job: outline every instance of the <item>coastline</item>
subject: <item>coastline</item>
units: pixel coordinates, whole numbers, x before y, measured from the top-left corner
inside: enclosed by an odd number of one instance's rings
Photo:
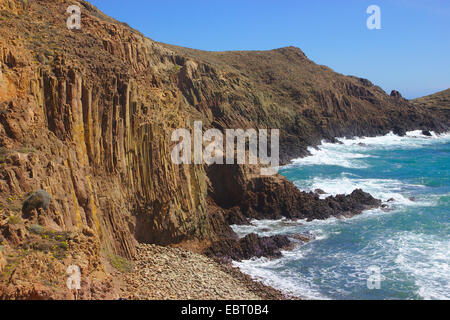
[[[137,248],[138,254],[133,262],[134,266],[130,272],[115,272],[115,277],[119,283],[120,291],[120,297],[129,300],[296,300],[300,298],[286,295],[280,291],[265,285],[261,282],[254,280],[249,276],[228,264],[222,264],[207,257],[184,249],[141,244]]]
[[[304,300],[304,298],[289,295],[268,285],[235,267],[230,262],[226,263],[210,258],[203,254],[199,254],[183,249],[153,245],[139,244],[138,253],[134,263],[133,271],[127,274],[119,273],[119,277],[123,277],[123,284],[121,288],[121,297],[128,299],[159,300],[171,299],[234,300],[238,299],[275,300]],[[192,285],[192,289],[186,288]]]
[[[337,143],[340,144],[348,146],[353,146],[357,145],[358,147],[367,148],[373,143],[377,147],[386,143],[379,138],[393,139],[388,143],[392,146],[405,146],[408,148],[414,149],[418,146],[411,145],[408,147],[408,143],[411,143],[411,139],[417,139],[424,138],[431,141],[441,141],[440,143],[448,140],[450,131],[438,132],[431,132],[431,136],[417,130],[413,131],[409,131],[404,135],[396,135],[391,132],[390,134],[381,136],[371,137],[364,137],[344,138],[338,139]],[[362,189],[378,199],[383,199],[383,205],[376,212],[390,213],[399,209],[396,205],[400,204],[400,206],[404,205],[404,202],[394,196],[395,199],[385,196],[380,196],[379,193],[370,189]],[[244,236],[250,232],[254,232],[262,237],[274,234],[270,229],[271,227],[265,224],[253,224],[252,222],[253,228],[246,229],[246,226],[236,226],[239,227],[244,227],[241,231],[233,230],[242,236]],[[295,165],[297,159],[299,163],[303,163],[302,159],[309,157],[312,158],[311,161],[305,161],[306,165],[312,165],[312,162],[321,154],[320,145],[319,148],[311,147],[312,154],[308,156],[295,159],[291,164],[280,167],[281,168],[288,168]],[[259,267],[252,268],[254,267],[248,268],[243,267],[242,272],[246,272],[254,277],[261,278],[264,284],[273,285],[284,292],[289,292],[289,290],[283,291],[284,286],[274,285],[272,281],[267,281],[266,277],[254,271]],[[369,216],[365,216],[366,213],[372,215],[372,213],[370,209],[362,211],[362,213],[353,217],[344,217],[344,220],[357,218],[360,217],[364,219]],[[415,197],[407,198],[402,200],[409,201],[408,205],[416,206],[418,201]],[[325,188],[326,189],[328,193],[324,193],[323,197],[334,196],[338,193],[331,186],[332,192],[328,192],[330,190]],[[317,163],[318,165],[322,164],[335,165],[335,159],[329,158],[329,163],[326,161],[321,161]],[[329,146],[336,143],[331,143],[326,140],[321,143]],[[361,168],[357,166],[354,167],[342,165],[345,168]],[[274,225],[276,224],[274,220],[267,219],[267,223],[272,220]],[[307,298],[301,298],[307,300],[316,298],[311,297]],[[429,146],[435,143],[437,142],[429,142]],[[391,208],[391,203],[394,203],[394,208]],[[344,188],[341,186],[341,193]],[[405,141],[402,139],[408,139],[409,141]],[[287,218],[284,218],[279,221],[285,220]],[[277,234],[286,234],[284,233],[274,233]],[[247,262],[251,265],[250,261],[245,261]],[[389,189],[385,189],[387,193]],[[351,189],[349,189],[344,192],[347,192]],[[296,292],[297,296],[300,293]],[[375,213],[378,215],[381,213]],[[354,160],[354,158],[349,159]],[[313,190],[314,188],[308,190]]]

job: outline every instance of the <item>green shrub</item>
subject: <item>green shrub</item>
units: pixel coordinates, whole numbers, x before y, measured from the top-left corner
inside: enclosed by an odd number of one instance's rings
[[[68,248],[68,243],[67,241],[63,241],[61,242],[60,242],[58,246],[59,246],[60,249],[67,250]]]
[[[35,148],[31,147],[22,147],[17,150],[20,153],[26,154],[28,153],[32,153],[38,151]]]
[[[122,272],[128,272],[132,271],[133,267],[133,263],[130,261],[120,256],[113,254],[108,254],[109,259],[112,266],[116,269]]]
[[[13,215],[8,218],[8,222],[9,224],[13,224],[13,225],[17,224],[21,221],[20,217]]]
[[[42,226],[36,224],[32,224],[29,229],[30,231],[31,232],[37,234],[42,234],[44,230]]]

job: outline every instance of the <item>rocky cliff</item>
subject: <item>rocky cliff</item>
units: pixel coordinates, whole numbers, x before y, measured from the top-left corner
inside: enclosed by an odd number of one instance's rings
[[[442,119],[448,123],[450,120],[450,88],[443,91],[441,91],[431,95],[415,99],[410,101],[411,104],[418,108],[422,108],[429,109],[432,114],[437,115]]]
[[[182,246],[201,252],[221,239],[234,237],[226,220],[230,207],[237,206],[249,218],[275,207],[279,217],[294,207],[296,217],[323,218],[334,213],[316,214],[319,210],[308,212],[302,200],[310,201],[284,178],[278,176],[262,179],[252,174],[242,174],[241,166],[232,166],[226,174],[221,167],[198,165],[175,165],[171,160],[171,132],[178,128],[192,128],[194,120],[202,120],[205,128],[280,129],[281,157],[283,162],[307,153],[307,147],[339,136],[374,135],[416,129],[442,131],[448,129],[448,122],[435,116],[422,106],[410,103],[397,95],[388,95],[367,80],[338,74],[309,60],[301,50],[292,47],[262,52],[206,52],[172,46],[152,41],[126,25],[104,15],[87,2],[58,0],[0,0],[0,250],[0,267],[3,271],[0,298],[60,298],[52,288],[63,287],[67,265],[80,264],[83,275],[83,298],[105,297],[98,292],[110,292],[114,286],[108,270],[124,257],[134,257],[137,242]],[[27,194],[40,189],[47,191],[52,198],[48,210],[38,209],[28,218],[21,215],[22,203]],[[68,30],[66,8],[77,3],[82,9],[82,30]],[[234,184],[241,186],[252,196],[232,205],[223,199],[233,199],[233,189],[223,188]],[[281,189],[287,192],[281,197],[263,196]],[[51,283],[55,271],[58,275],[58,283]]]

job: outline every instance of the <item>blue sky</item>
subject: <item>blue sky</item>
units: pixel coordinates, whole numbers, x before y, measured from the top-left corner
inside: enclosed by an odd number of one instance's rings
[[[436,92],[450,87],[450,1],[446,0],[290,0],[138,0],[89,0],[94,5],[107,14],[134,27],[153,40],[192,48],[215,51],[234,50],[266,50],[292,45],[300,48],[316,63],[326,65],[340,73],[367,78],[388,92],[394,89],[399,90],[406,98],[413,98]],[[367,7],[374,4],[381,8],[381,30],[369,30],[366,26],[366,21],[369,16],[366,12]]]

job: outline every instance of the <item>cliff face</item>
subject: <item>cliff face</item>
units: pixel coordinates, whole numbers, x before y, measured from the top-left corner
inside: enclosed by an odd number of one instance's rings
[[[203,69],[200,73],[209,77],[197,75],[193,82],[180,87],[188,101],[203,113],[212,112],[213,125],[220,128],[229,127],[281,128],[281,160],[286,163],[293,158],[305,155],[307,146],[319,144],[322,139],[334,140],[333,137],[382,135],[392,131],[401,134],[410,129],[429,128],[440,131],[448,127],[448,121],[442,121],[432,116],[422,108],[413,106],[394,92],[388,96],[382,89],[365,79],[340,75],[325,66],[317,65],[308,59],[300,49],[291,47],[269,51],[231,52],[207,52],[165,45],[176,52],[205,63],[226,73],[225,78],[216,76],[217,72],[208,72],[209,68]]]
[[[90,258],[117,254],[129,257],[134,255],[137,241],[166,244],[188,241],[203,242],[215,237],[206,211],[207,180],[203,166],[175,166],[170,159],[170,129],[189,126],[185,102],[176,85],[175,62],[176,56],[167,50],[123,26],[105,21],[89,14],[90,7],[80,4],[86,14],[83,18],[84,32],[71,32],[65,26],[67,1],[33,1],[23,6],[20,1],[1,1],[2,16],[1,29],[0,143],[2,147],[2,162],[0,170],[0,188],[2,207],[2,229],[0,242],[4,242],[10,251],[27,243],[30,225],[37,224],[58,231],[83,235],[83,229],[91,230],[98,249],[86,255],[84,275],[96,271]],[[38,189],[44,189],[53,197],[48,212],[41,211],[35,219],[23,219],[24,227],[11,230],[7,219],[11,214],[20,217],[21,202],[26,193]],[[33,288],[17,295],[28,297],[35,295]],[[60,264],[71,264],[70,259]],[[88,251],[88,245],[79,249]],[[12,237],[10,233],[24,235]],[[14,283],[14,276],[7,281]]]
[[[342,76],[312,62],[297,48],[286,48],[265,52],[204,52],[157,43],[103,14],[86,2],[77,2],[82,10],[82,29],[71,31],[66,28],[66,8],[77,1],[38,0],[34,1],[0,0],[0,204],[0,240],[11,253],[31,239],[31,225],[40,225],[59,233],[70,233],[69,248],[79,253],[84,274],[105,273],[100,258],[118,254],[127,257],[134,256],[136,243],[179,244],[200,251],[225,236],[233,236],[222,211],[229,209],[215,197],[221,193],[221,184],[213,179],[221,174],[220,170],[199,165],[176,166],[171,160],[171,132],[178,128],[191,128],[194,120],[202,120],[205,128],[278,128],[281,132],[281,155],[283,162],[306,153],[306,147],[337,136],[383,134],[393,129],[400,133],[408,129],[445,130],[449,124],[436,118],[420,106],[413,106],[398,96],[389,96],[366,80]],[[53,197],[48,211],[38,210],[36,216],[11,225],[11,216],[20,217],[21,203],[27,192],[45,189]],[[38,295],[40,288],[12,294],[3,297],[24,297]],[[59,269],[74,262],[70,255],[58,262]],[[257,177],[245,174],[239,184],[259,185],[248,181]],[[12,286],[20,276],[16,273],[3,279]],[[83,284],[92,296],[93,282]],[[299,202],[286,196],[282,203]],[[282,177],[274,177],[284,184],[290,184]]]
[[[19,8],[16,16],[13,11],[3,11],[6,16],[2,22],[2,85],[1,143],[6,154],[3,169],[2,193],[19,195],[38,188],[47,190],[52,196],[51,212],[60,212],[59,220],[54,221],[59,227],[80,229],[85,225],[95,229],[109,249],[122,254],[133,255],[135,236],[138,240],[168,244],[191,238],[207,239],[211,231],[205,216],[206,178],[202,167],[174,166],[170,160],[170,129],[189,126],[182,97],[176,88],[176,76],[173,72],[176,57],[167,50],[120,25],[112,24],[88,14],[90,7],[81,6],[87,14],[83,19],[84,32],[73,32],[65,28],[65,8],[68,3],[49,1],[30,2],[22,12],[19,2],[9,1],[2,6]],[[49,10],[57,15],[43,14]]]
[[[415,99],[410,101],[410,103],[418,108],[422,108],[427,109],[433,114],[438,115],[442,119],[448,123],[450,120],[450,88],[443,91],[441,91],[431,95]]]

